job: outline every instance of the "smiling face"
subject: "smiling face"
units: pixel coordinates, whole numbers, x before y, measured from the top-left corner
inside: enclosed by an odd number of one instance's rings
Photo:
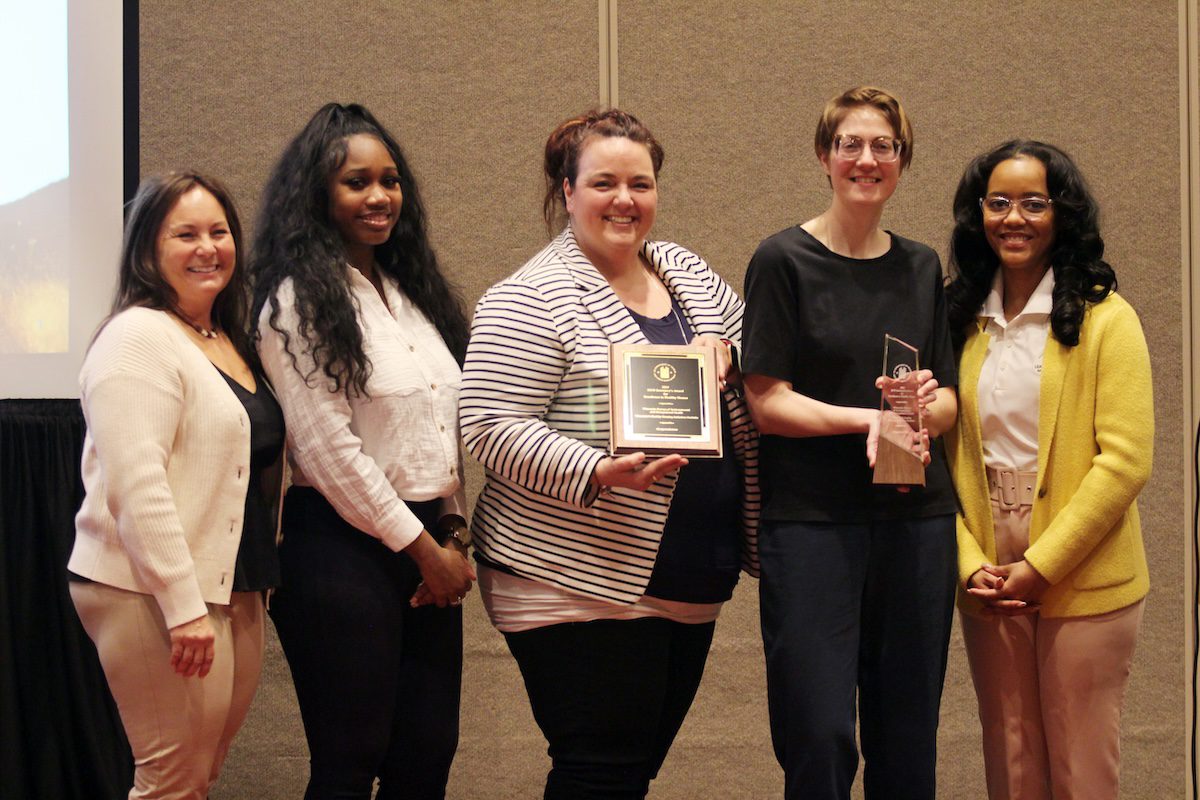
[[[574,187],[565,178],[563,189],[567,210],[577,242],[592,263],[603,272],[636,258],[655,219],[657,206],[657,185],[649,149],[644,145],[623,137],[593,136],[584,143]]]
[[[215,299],[231,280],[236,264],[236,244],[222,204],[206,189],[196,186],[181,195],[164,219],[159,231],[156,252],[157,263],[161,276],[176,293],[179,309],[197,323],[206,325]]]
[[[830,149],[819,157],[833,189],[835,204],[882,206],[894,192],[902,169],[902,160],[885,163],[876,162],[869,147],[864,147],[862,153],[857,159],[849,160],[840,157]],[[880,138],[896,138],[898,134],[881,111],[871,106],[856,106],[847,112],[835,132],[835,136],[854,136],[868,143]]]
[[[1029,197],[1049,198],[1045,165],[1040,160],[1030,157],[1018,157],[1000,162],[993,170],[988,180],[987,197],[1002,196],[1014,201],[1007,214],[997,215],[983,211],[983,224],[988,243],[996,254],[1003,270],[1029,270],[1041,275],[1049,268],[1049,254],[1055,239],[1053,206],[1039,218],[1028,220],[1023,217],[1016,201]]]
[[[356,134],[346,139],[347,154],[344,161],[329,179],[330,216],[344,242],[351,260],[356,266],[369,265],[373,262],[373,247],[386,243],[398,219],[403,199],[400,176],[395,163],[384,144],[377,138],[368,134]]]

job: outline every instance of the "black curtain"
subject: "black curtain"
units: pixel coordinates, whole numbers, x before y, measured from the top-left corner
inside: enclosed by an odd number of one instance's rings
[[[74,538],[74,516],[83,499],[80,464],[85,428],[79,400],[4,400],[0,402],[0,797],[16,799],[55,798],[124,798],[132,784],[132,756],[92,643],[81,626],[70,599],[65,569]]]

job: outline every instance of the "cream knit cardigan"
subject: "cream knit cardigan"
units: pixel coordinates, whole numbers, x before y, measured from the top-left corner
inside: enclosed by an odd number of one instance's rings
[[[250,428],[247,413],[222,376],[166,312],[132,307],[111,319],[90,348],[80,374],[81,401],[88,428],[81,464],[86,497],[76,518],[76,541],[67,567],[76,574],[115,587],[154,596],[169,628],[205,615],[207,603],[229,603],[250,472]]]

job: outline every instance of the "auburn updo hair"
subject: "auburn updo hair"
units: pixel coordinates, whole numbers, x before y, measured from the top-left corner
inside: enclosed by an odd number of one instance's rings
[[[568,119],[559,124],[550,135],[545,145],[544,172],[546,187],[543,208],[543,215],[551,234],[560,226],[566,215],[566,203],[563,188],[564,180],[574,189],[579,161],[586,143],[592,136],[623,137],[647,146],[656,179],[664,161],[664,151],[647,127],[634,115],[616,108],[604,110],[594,109]]]

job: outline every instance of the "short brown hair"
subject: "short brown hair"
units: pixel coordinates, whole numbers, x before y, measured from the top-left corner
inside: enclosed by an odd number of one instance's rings
[[[550,135],[545,146],[544,169],[546,188],[543,206],[543,213],[548,227],[553,231],[558,217],[565,212],[564,179],[574,188],[578,166],[585,142],[592,136],[621,137],[645,145],[649,152],[656,178],[664,160],[664,151],[647,127],[633,115],[615,108],[604,110],[594,109],[561,122]]]
[[[819,120],[814,139],[815,152],[819,158],[827,155],[832,150],[834,137],[838,127],[848,113],[855,108],[864,106],[877,109],[885,116],[902,145],[900,156],[902,167],[907,168],[911,163],[913,152],[913,132],[911,124],[899,100],[887,91],[874,86],[858,86],[833,97],[827,102]]]

